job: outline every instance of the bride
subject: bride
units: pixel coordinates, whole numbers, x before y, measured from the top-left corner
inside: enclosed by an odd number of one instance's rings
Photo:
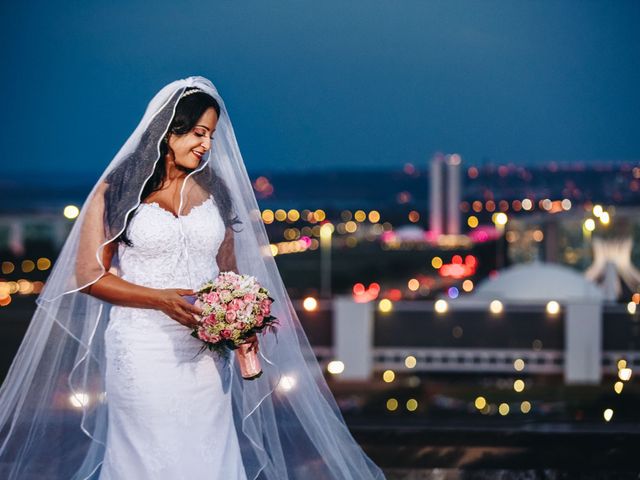
[[[42,293],[28,330],[0,392],[0,477],[12,479],[186,479],[383,479],[383,474],[354,441],[331,394],[280,278],[226,108],[213,84],[203,77],[191,77],[168,84],[152,99],[140,123],[101,176],[83,206]],[[249,347],[259,353],[264,374],[254,381],[243,380],[232,351],[226,357],[200,351],[201,342],[189,335],[201,311],[184,298],[220,272],[230,270],[255,276],[275,300],[272,309],[280,324],[277,335],[267,334],[248,339]]]

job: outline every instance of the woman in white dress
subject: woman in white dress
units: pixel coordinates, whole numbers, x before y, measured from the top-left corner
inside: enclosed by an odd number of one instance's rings
[[[0,392],[0,477],[13,479],[58,478],[90,479],[230,479],[382,479],[383,474],[354,441],[332,397],[279,276],[226,108],[213,84],[201,77],[191,77],[168,84],[153,98],[137,128],[107,168],[86,201],[40,297],[28,331]],[[248,344],[260,354],[264,375],[253,381],[242,380],[232,351],[224,358],[200,349],[202,343],[189,335],[201,311],[185,299],[206,281],[227,270],[254,275],[274,297],[273,312],[280,322],[278,334],[250,338]]]

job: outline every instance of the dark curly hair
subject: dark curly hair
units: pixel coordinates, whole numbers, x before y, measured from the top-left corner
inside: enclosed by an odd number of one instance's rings
[[[108,175],[105,181],[108,185],[105,195],[105,219],[110,235],[114,235],[122,229],[121,233],[115,238],[115,242],[122,242],[129,246],[134,246],[127,234],[129,224],[138,209],[131,210],[127,215],[123,230],[119,222],[122,214],[131,207],[123,204],[120,200],[123,196],[123,190],[127,188],[128,168],[135,164],[136,158],[143,158],[147,155],[154,154],[159,151],[155,160],[155,168],[142,188],[141,201],[161,188],[166,176],[166,169],[163,160],[168,153],[168,145],[167,141],[161,141],[158,150],[157,143],[150,140],[150,127],[142,136],[140,143],[134,152]],[[164,139],[169,132],[178,135],[187,134],[195,125],[197,121],[208,108],[214,108],[219,118],[221,109],[218,102],[210,95],[196,88],[187,88],[175,107],[175,112],[167,129],[163,134]],[[233,208],[230,194],[225,182],[208,167],[193,177],[206,191],[216,191],[215,199],[226,227],[230,227],[241,222],[233,212]],[[186,96],[183,95],[192,89],[197,91]]]

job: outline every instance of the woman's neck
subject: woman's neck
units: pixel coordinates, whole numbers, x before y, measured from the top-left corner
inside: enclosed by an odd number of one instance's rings
[[[189,172],[185,169],[175,163],[175,158],[170,154],[165,157],[165,183],[171,183],[182,180],[187,176]]]

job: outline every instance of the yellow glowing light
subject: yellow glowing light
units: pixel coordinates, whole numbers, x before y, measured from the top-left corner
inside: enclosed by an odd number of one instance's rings
[[[470,216],[469,218],[468,216],[467,222],[468,226],[472,228],[476,228],[478,226],[479,222],[478,218],[475,216]]]
[[[531,403],[528,401],[522,401],[520,407],[521,412],[525,414],[530,412],[531,408]]]
[[[8,261],[4,261],[3,263],[2,261],[2,273],[5,274],[9,274],[13,272],[15,268],[15,267],[13,263]]]
[[[614,385],[614,390],[617,394],[621,394],[622,390],[623,392],[624,383],[621,381],[617,381]]]
[[[541,242],[544,238],[544,233],[541,231],[543,230],[535,230],[532,235],[535,242]]]
[[[326,213],[321,209],[317,209],[314,213],[315,219],[319,222],[323,221],[326,217]]]
[[[487,403],[486,399],[484,397],[480,396],[478,396],[475,400],[474,404],[477,409],[480,410],[484,409],[486,407]]]
[[[504,308],[502,302],[498,300],[492,300],[489,307],[490,312],[497,315],[498,314],[502,313]]]
[[[390,370],[385,370],[382,377],[384,382],[389,383],[393,382],[395,379],[395,375],[394,371]]]
[[[627,367],[628,368],[623,368],[619,370],[618,375],[619,379],[623,381],[627,381],[630,380],[632,374],[632,370],[631,369]]]
[[[386,313],[390,312],[393,308],[393,305],[390,299],[383,299],[379,301],[378,308],[380,312]]]
[[[289,220],[289,221],[294,222],[299,220],[300,218],[300,214],[297,209],[292,209],[288,211],[287,216]]]
[[[608,408],[609,409],[604,410],[603,415],[605,421],[608,422],[612,419],[614,413],[612,409]]]
[[[432,259],[431,264],[433,268],[438,269],[442,267],[443,263],[443,260],[439,257],[437,256]]]
[[[525,384],[523,380],[519,379],[518,379],[514,381],[513,386],[514,391],[518,392],[519,393],[525,390]]]
[[[520,371],[524,370],[525,366],[525,363],[523,359],[518,358],[518,359],[515,360],[513,364],[516,371]]]
[[[583,225],[585,230],[591,232],[593,232],[595,229],[595,221],[592,219],[590,218],[585,220]]]
[[[303,308],[307,311],[314,311],[318,308],[318,304],[317,300],[313,297],[306,297],[303,302]]]
[[[572,207],[572,202],[568,199],[563,199],[561,203],[563,210],[567,211],[571,209]]]
[[[599,217],[601,216],[604,211],[603,207],[601,205],[595,204],[592,210],[594,216]]]
[[[0,282],[0,299],[3,299],[10,296],[10,289],[8,283],[6,282]]]
[[[629,314],[635,314],[637,310],[637,306],[635,302],[632,301],[627,304],[627,309]]]
[[[438,299],[434,304],[434,308],[436,312],[442,314],[447,312],[448,310],[448,305],[447,301],[443,299]]]
[[[608,225],[610,222],[610,216],[608,212],[603,212],[600,216],[599,218],[601,223],[604,225]]]
[[[365,221],[367,217],[366,213],[362,210],[357,210],[354,214],[354,218],[357,222],[361,222],[360,223]]]
[[[408,411],[415,411],[418,407],[418,403],[416,399],[409,399],[406,403],[406,407]]]
[[[282,209],[279,209],[275,211],[274,215],[276,220],[279,221],[285,221],[287,217],[287,215],[286,211]]]
[[[468,279],[463,282],[462,287],[465,292],[470,292],[473,290],[474,286],[473,281]]]
[[[371,223],[375,223],[379,222],[381,217],[379,212],[375,210],[369,211],[368,218]]]
[[[502,226],[506,225],[508,221],[508,217],[505,213],[501,212],[495,215],[495,219],[494,221],[496,225],[498,225]]]
[[[269,224],[273,223],[275,217],[273,211],[269,209],[262,211],[262,219],[265,224]]]
[[[35,268],[35,263],[31,260],[23,260],[21,266],[23,272],[26,273],[32,272]]]
[[[393,398],[389,398],[386,403],[386,406],[387,410],[392,411],[398,410],[397,409],[399,404],[398,403],[397,399]]]
[[[78,207],[73,205],[68,205],[64,207],[63,214],[67,219],[74,219],[79,215],[80,211]]]
[[[357,229],[358,227],[356,222],[349,220],[351,221],[346,222],[344,226],[346,232],[350,233],[354,233]]]
[[[499,406],[498,410],[500,415],[505,416],[509,414],[510,408],[508,404],[506,403],[501,403]]]
[[[37,260],[37,268],[42,271],[49,269],[51,266],[51,261],[47,258],[42,257]]]
[[[556,301],[549,301],[546,306],[546,310],[548,314],[553,315],[554,315],[558,314],[560,310],[560,306],[558,302]]]
[[[417,291],[419,289],[420,285],[419,281],[417,279],[413,278],[408,281],[408,286],[409,290],[413,291]]]
[[[533,207],[533,203],[530,199],[526,198],[528,199],[523,199],[521,205],[524,210],[528,211],[532,209]]]
[[[330,362],[329,362],[327,366],[327,371],[332,374],[336,375],[342,373],[344,370],[344,363],[340,361],[335,360]]]
[[[323,223],[320,229],[320,238],[326,240],[330,239],[335,229],[332,223]]]
[[[617,368],[619,369],[623,369],[627,367],[627,363],[626,359],[619,359],[617,363]]]
[[[415,367],[417,363],[417,359],[413,356],[410,355],[405,358],[405,366],[408,368],[413,368]]]

